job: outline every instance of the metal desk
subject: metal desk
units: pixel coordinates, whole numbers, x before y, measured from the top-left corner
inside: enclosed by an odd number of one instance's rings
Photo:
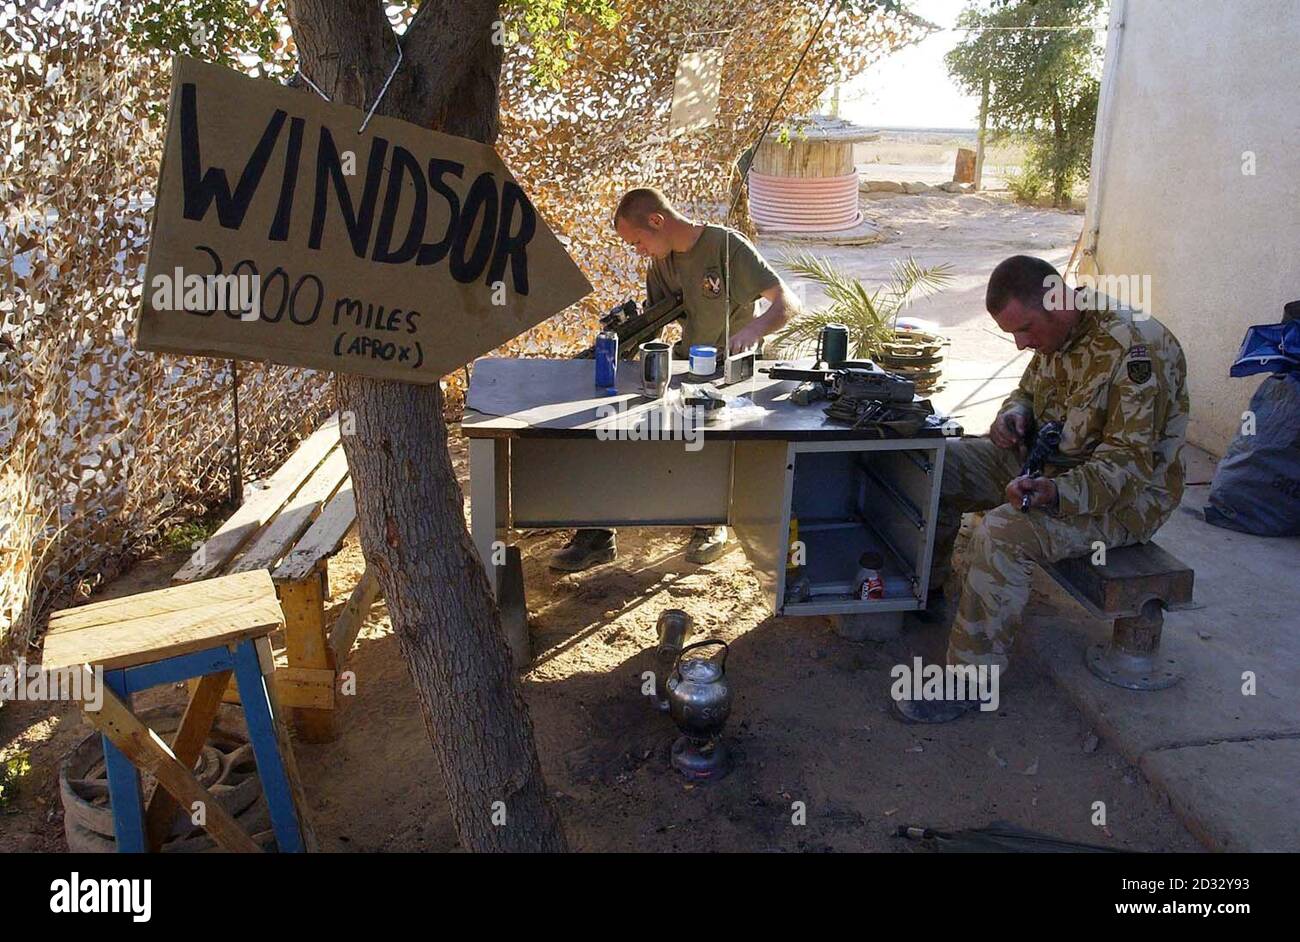
[[[730,525],[753,564],[775,611],[790,614],[829,614],[915,609],[925,600],[945,439],[936,428],[911,439],[877,439],[825,420],[822,403],[799,407],[788,400],[795,384],[762,375],[724,388],[727,394],[747,397],[757,408],[709,414],[702,422],[684,421],[680,411],[638,394],[636,363],[619,363],[618,396],[605,396],[593,387],[593,360],[482,359],[475,364],[462,426],[470,442],[471,534],[493,585],[498,584],[493,567],[505,564],[497,528]],[[852,568],[857,568],[853,540],[864,533],[887,554],[892,569],[910,579],[910,593],[869,603],[848,599],[843,554],[852,553]],[[820,547],[821,596],[786,604],[784,590],[791,510],[800,516],[800,539]],[[683,361],[675,361],[671,390],[694,380]]]

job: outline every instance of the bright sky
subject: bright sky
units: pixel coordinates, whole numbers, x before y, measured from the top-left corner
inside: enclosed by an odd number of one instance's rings
[[[944,28],[919,43],[893,53],[841,88],[840,115],[848,120],[868,126],[959,128],[976,128],[978,121],[979,98],[963,96],[950,79],[943,62],[943,55],[965,37],[966,33],[952,31],[959,13],[967,5],[966,0],[904,0],[905,6],[921,17]]]

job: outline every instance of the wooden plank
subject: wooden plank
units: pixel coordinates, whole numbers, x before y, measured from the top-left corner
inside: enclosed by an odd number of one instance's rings
[[[306,580],[279,584],[280,602],[284,617],[286,650],[289,667],[334,670],[333,653],[326,638],[322,581],[314,571]],[[338,737],[333,711],[305,708],[294,708],[294,725],[301,737],[308,742],[328,742]]]
[[[190,582],[206,579],[223,571],[226,566],[263,526],[274,519],[281,507],[294,495],[330,452],[340,447],[338,415],[333,414],[289,456],[285,462],[268,480],[268,487],[252,495],[203,545],[187,563],[173,575],[173,582]]]
[[[196,608],[189,612],[135,620],[116,625],[67,633],[47,638],[42,664],[47,670],[69,667],[81,662],[90,662],[108,669],[125,668],[229,644],[270,633],[282,626],[282,612],[275,603],[267,600],[225,602]]]
[[[303,668],[290,668],[281,666],[268,676],[268,683],[277,694],[280,704],[286,708],[324,709],[329,710],[338,708],[334,696],[336,673],[330,670]],[[242,706],[236,683],[232,680],[223,690],[221,699],[223,703]],[[286,685],[281,675],[291,671],[299,679],[295,682]],[[196,682],[191,682],[189,688],[192,694],[197,685]]]
[[[320,674],[311,668],[278,668],[266,680],[276,695],[280,706],[285,708],[324,709],[338,709],[333,693],[335,673],[331,670],[321,670]],[[232,704],[236,707],[244,706],[239,699],[239,686],[232,680],[221,693],[221,702]],[[306,682],[283,683],[280,676],[288,670],[301,673]],[[320,690],[322,683],[330,690],[328,696]],[[325,682],[326,675],[330,681]]]
[[[282,507],[275,520],[268,524],[250,548],[231,568],[231,572],[243,572],[259,569],[269,569],[292,548],[293,544],[305,533],[324,505],[347,477],[348,470],[345,456],[341,447],[332,451],[307,481]]]
[[[116,624],[124,621],[188,611],[198,604],[211,604],[222,601],[241,601],[253,596],[265,594],[267,582],[255,572],[209,579],[198,585],[180,585],[129,596],[97,602],[56,612],[50,617],[48,633],[52,634]]]
[[[171,751],[178,761],[187,768],[193,768],[209,735],[221,704],[223,691],[233,675],[232,669],[199,677],[171,745]],[[146,839],[151,852],[159,852],[169,833],[178,807],[174,797],[164,789],[156,788],[149,802],[145,815]]]
[[[303,537],[273,572],[273,579],[278,582],[304,579],[321,561],[330,557],[339,551],[345,538],[356,522],[355,496],[351,481],[347,480],[329,501]]]
[[[262,636],[282,626],[283,618],[268,572],[261,571],[254,574],[262,582],[257,592],[249,591],[239,598],[224,598],[205,604],[207,582],[187,587],[195,594],[196,604],[190,609],[129,618],[118,622],[47,634],[41,665],[48,670],[78,666],[82,663],[91,663],[110,669],[132,666]]]
[[[86,719],[140,769],[152,773],[161,787],[171,794],[181,807],[190,808],[197,802],[202,802],[206,818],[205,829],[219,846],[229,851],[259,853],[260,849],[242,829],[226,809],[194,777],[190,769],[182,764],[156,733],[145,726],[113,692],[105,687],[102,691],[102,704],[99,710],[82,709]],[[86,690],[97,689],[91,665],[86,664],[82,666]]]
[[[288,707],[330,710],[335,708],[334,691],[336,674],[334,670],[319,668],[281,667],[267,678],[272,682],[279,704]]]
[[[345,663],[363,623],[371,607],[380,594],[379,582],[368,566],[363,573],[361,578],[335,622],[330,634],[330,645],[336,666],[340,666]]]

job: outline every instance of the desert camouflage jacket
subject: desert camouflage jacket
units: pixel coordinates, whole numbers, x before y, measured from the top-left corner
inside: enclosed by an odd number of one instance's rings
[[[1060,516],[1113,514],[1138,540],[1148,540],[1178,506],[1185,485],[1182,453],[1189,411],[1185,357],[1177,340],[1156,318],[1122,309],[1085,311],[1065,345],[1053,355],[1034,354],[1017,388],[1004,403],[1001,412],[1016,408],[1030,412],[1039,425],[1056,419],[1064,422],[1060,453],[1071,461],[1045,469],[1058,485]]]

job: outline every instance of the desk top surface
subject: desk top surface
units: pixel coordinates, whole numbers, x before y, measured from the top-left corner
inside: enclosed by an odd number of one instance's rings
[[[651,399],[640,394],[636,361],[618,362],[618,394],[607,396],[593,386],[594,360],[482,358],[475,362],[462,427],[468,438],[525,437],[600,438],[611,433],[627,433],[629,439],[645,438],[657,428],[666,438],[671,430],[684,431],[680,395],[681,384],[717,382],[720,377],[698,378],[689,373],[687,361],[675,359],[669,393],[661,400]],[[724,396],[744,398],[724,409],[706,413],[703,420],[687,426],[719,439],[858,440],[879,438],[870,431],[857,430],[826,420],[824,401],[800,407],[789,398],[797,383],[786,380],[774,380],[758,371],[753,378],[720,388]],[[943,438],[939,428],[930,428],[917,435],[922,438]],[[758,370],[773,366],[776,361],[759,361]]]

